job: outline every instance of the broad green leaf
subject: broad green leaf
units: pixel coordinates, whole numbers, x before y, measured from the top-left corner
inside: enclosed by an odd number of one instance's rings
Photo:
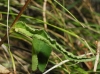
[[[43,72],[44,71],[48,61],[49,57],[51,53],[52,49],[48,44],[43,41],[38,39],[39,38],[34,38],[34,35],[33,38],[33,42],[32,40],[33,50],[37,51],[36,52],[38,57],[38,66],[39,70]],[[38,35],[45,37],[45,35],[44,31],[42,31],[38,33],[40,34]]]
[[[36,30],[32,29],[34,30],[30,29],[31,28],[26,25],[24,24],[26,23],[20,22],[19,22],[17,23],[16,24],[13,28],[13,29],[11,30],[16,32],[17,35],[18,33],[21,37],[24,36],[22,37],[26,39],[26,36],[29,40],[30,41],[31,39],[33,48],[32,51],[32,69],[33,71],[37,69],[37,65],[38,65],[39,70],[43,72],[47,64],[49,57],[51,53],[51,47],[47,44],[42,41],[37,39],[38,38],[32,39],[32,35],[34,34],[38,34],[42,36],[46,37],[46,35],[44,31],[42,30]],[[18,37],[18,38],[22,39],[19,37]]]
[[[51,47],[43,41],[41,40],[36,39],[38,38],[34,38],[34,40],[32,42],[33,46],[33,50],[35,50],[37,54],[38,58],[38,66],[39,70],[43,72],[44,71],[48,61],[49,57],[51,53]]]

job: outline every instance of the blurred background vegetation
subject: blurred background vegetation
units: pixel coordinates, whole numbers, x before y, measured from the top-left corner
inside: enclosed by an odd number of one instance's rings
[[[46,3],[46,22],[50,25],[47,25],[47,31],[49,35],[59,43],[68,51],[76,55],[80,55],[91,52],[89,49],[90,46],[94,52],[95,50],[96,52],[97,46],[94,42],[99,41],[100,35],[100,1],[98,0],[57,0],[48,0]],[[41,72],[37,70],[38,71],[32,72],[31,69],[31,45],[26,42],[25,42],[22,40],[20,40],[15,37],[11,35],[10,38],[10,42],[11,52],[13,53],[15,60],[17,71],[18,74],[42,74]],[[31,1],[27,8],[24,12],[23,14],[18,21],[22,21],[26,23],[33,28],[42,29],[44,28],[43,13],[43,7],[44,1],[42,0],[31,0]],[[81,63],[69,62],[49,72],[48,74],[89,74],[93,73],[93,69],[94,63],[92,60],[91,62]],[[2,39],[6,32],[6,26],[7,8],[7,0],[0,0],[0,39],[1,37]],[[10,0],[10,9],[9,26],[10,26],[23,6],[25,4],[25,0]],[[4,65],[5,67],[11,71],[12,71],[12,68],[10,59],[9,55],[1,46],[0,48],[0,64]],[[56,64],[62,62],[60,61],[64,60],[61,55],[61,54],[54,51],[52,51],[46,70],[50,68]],[[85,46],[87,45],[83,43],[76,37],[73,35],[77,35],[81,38],[83,38],[85,39],[89,46]],[[71,33],[66,33],[52,26],[56,26],[60,28],[69,32]],[[98,64],[97,72],[99,74],[100,64]],[[7,47],[7,41],[4,42],[5,46]],[[69,14],[69,12],[74,15],[75,18],[73,18],[73,16]],[[75,19],[76,17],[77,19],[77,20]]]

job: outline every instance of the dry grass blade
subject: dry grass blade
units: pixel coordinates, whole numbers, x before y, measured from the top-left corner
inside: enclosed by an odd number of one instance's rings
[[[96,72],[98,63],[99,62],[100,50],[100,41],[98,41],[97,46],[97,51],[96,58],[94,66],[94,72]]]

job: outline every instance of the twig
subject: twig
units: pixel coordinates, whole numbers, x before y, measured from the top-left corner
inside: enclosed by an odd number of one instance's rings
[[[17,15],[16,19],[15,19],[10,27],[9,32],[10,30],[13,26],[14,26],[16,22],[20,17],[27,6],[30,2],[32,0],[27,0],[25,4],[22,8],[18,15]],[[0,47],[3,43],[7,38],[7,32],[0,42]]]
[[[100,41],[98,41],[97,46],[97,51],[96,58],[94,66],[94,72],[96,72],[99,59],[100,51]]]
[[[43,17],[44,25],[45,31],[47,29],[46,20],[46,6],[47,0],[44,0],[43,9]]]

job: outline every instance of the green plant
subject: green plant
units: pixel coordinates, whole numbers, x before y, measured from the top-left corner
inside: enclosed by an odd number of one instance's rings
[[[71,53],[67,51],[60,45],[54,40],[43,30],[39,30],[32,28],[28,26],[24,23],[23,22],[19,22],[15,24],[11,30],[11,34],[15,33],[14,34],[14,35],[17,34],[20,35],[20,38],[23,39],[23,36],[27,37],[24,39],[28,38],[27,41],[29,38],[29,41],[26,42],[29,42],[30,40],[30,43],[32,46],[33,47],[32,50],[33,54],[32,52],[32,69],[35,70],[36,70],[38,65],[39,69],[39,70],[43,72],[47,64],[47,62],[51,53],[51,50],[52,48],[55,49],[60,52],[65,56],[65,58],[71,61],[79,62],[90,61],[94,60],[96,58],[87,58],[79,56],[76,56]],[[17,37],[17,35],[15,36],[18,38],[19,38],[19,36]]]

